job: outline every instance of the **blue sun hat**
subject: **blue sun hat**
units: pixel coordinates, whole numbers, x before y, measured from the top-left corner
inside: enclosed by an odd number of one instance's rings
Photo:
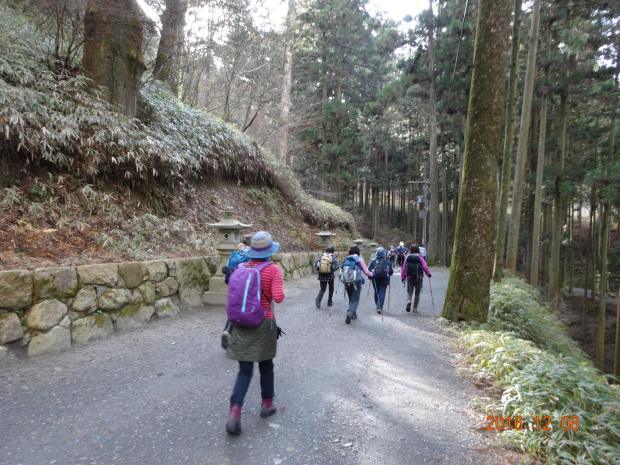
[[[265,231],[259,231],[254,234],[251,239],[250,248],[245,255],[251,259],[263,259],[268,258],[279,250],[280,244],[272,240],[271,234]]]

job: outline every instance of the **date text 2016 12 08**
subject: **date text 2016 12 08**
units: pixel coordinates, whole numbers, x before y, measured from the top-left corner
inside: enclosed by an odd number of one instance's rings
[[[525,419],[521,416],[508,417],[487,415],[486,420],[486,424],[483,429],[490,431],[522,430],[539,431],[550,431],[554,428],[558,427],[565,431],[578,431],[580,426],[580,419],[578,415],[562,416],[559,421],[554,422],[550,415],[537,415],[530,419]]]

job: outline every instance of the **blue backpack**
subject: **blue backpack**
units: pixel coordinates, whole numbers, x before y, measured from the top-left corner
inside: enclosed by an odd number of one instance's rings
[[[344,261],[342,265],[342,271],[340,275],[341,282],[346,285],[354,284],[362,280],[361,271],[359,264],[359,258],[353,255],[349,255]]]
[[[251,259],[246,255],[245,251],[234,250],[229,257],[226,265],[221,269],[225,276],[225,283],[229,285],[230,278],[232,274],[238,267],[242,263],[248,262]]]

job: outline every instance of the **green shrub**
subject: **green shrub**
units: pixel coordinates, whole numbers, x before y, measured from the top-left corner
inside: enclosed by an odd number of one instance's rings
[[[506,417],[521,416],[526,424],[531,424],[535,416],[549,416],[552,420],[552,430],[548,432],[510,429],[501,433],[513,444],[524,451],[543,456],[548,464],[589,464],[608,465],[620,463],[620,392],[617,387],[609,385],[606,379],[567,336],[562,324],[556,319],[537,291],[522,281],[514,278],[506,278],[501,284],[493,284],[489,322],[480,329],[465,329],[461,334],[460,341],[474,369],[495,381],[503,390],[501,398],[485,406],[490,414]],[[561,417],[577,415],[581,420],[578,431],[564,431],[561,427]]]
[[[521,338],[532,341],[538,346],[556,353],[569,354],[583,358],[583,354],[576,344],[568,335],[564,325],[546,305],[539,291],[520,279],[512,277],[506,277],[499,283],[495,283],[491,288],[488,324],[493,331],[513,332]]]

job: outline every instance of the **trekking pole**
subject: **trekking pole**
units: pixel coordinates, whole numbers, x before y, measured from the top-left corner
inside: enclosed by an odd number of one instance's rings
[[[432,290],[431,279],[432,278],[428,277],[429,284],[429,288],[431,296],[432,305],[434,313],[436,311],[434,299]]]

